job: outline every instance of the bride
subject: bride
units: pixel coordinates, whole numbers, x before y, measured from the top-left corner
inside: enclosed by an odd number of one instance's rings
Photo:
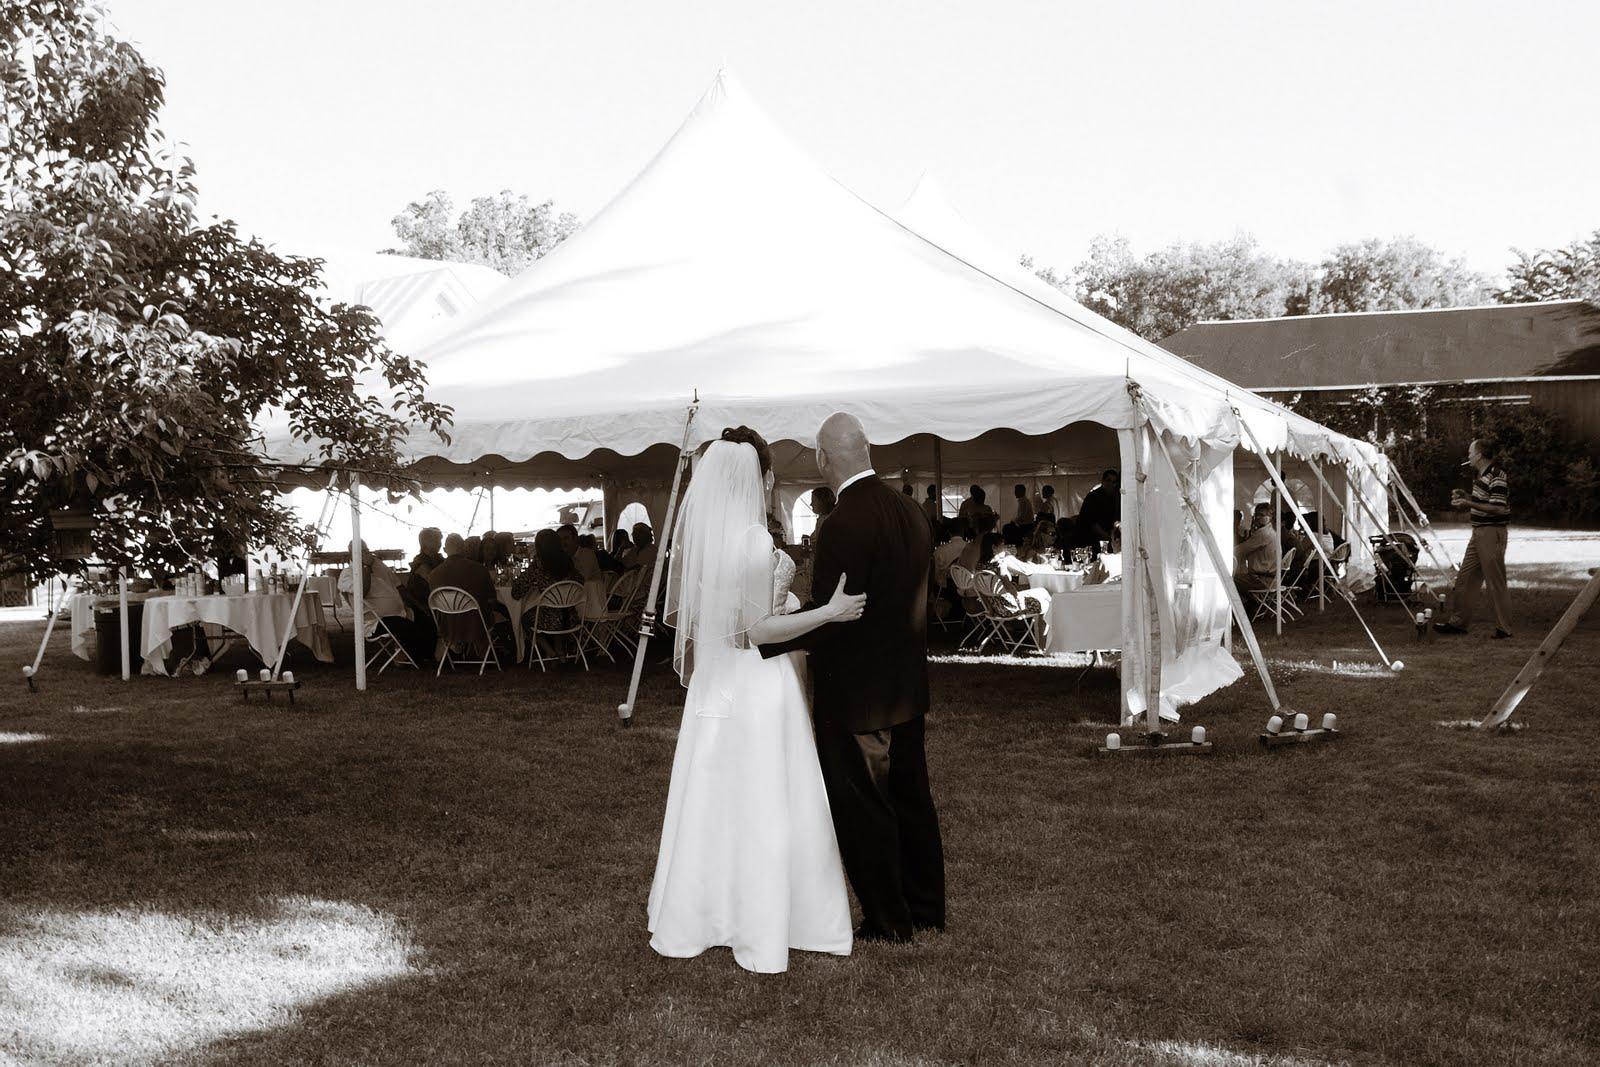
[[[803,661],[797,653],[764,660],[755,646],[793,639],[828,623],[860,618],[866,597],[843,593],[843,579],[828,604],[803,613],[789,588],[796,567],[786,554],[776,551],[765,521],[765,501],[772,482],[768,446],[753,430],[728,428],[696,467],[682,504],[669,571],[666,613],[676,632],[674,661],[687,694],[671,775],[659,853],[648,903],[650,946],[664,957],[693,957],[714,946],[730,947],[739,966],[771,974],[787,970],[790,948],[848,956],[853,940],[845,881],[813,737]]]

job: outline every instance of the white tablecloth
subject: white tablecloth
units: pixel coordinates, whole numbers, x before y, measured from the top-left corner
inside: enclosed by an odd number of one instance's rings
[[[1044,589],[1053,594],[1075,591],[1083,586],[1084,575],[1080,572],[1045,571],[1027,574],[1027,583],[1030,588]]]
[[[1122,588],[1120,582],[1080,587],[1075,590],[1053,590],[1046,634],[1046,651],[1054,654],[1095,650],[1120,650],[1122,643]],[[1029,576],[1031,581],[1039,576]]]
[[[172,630],[192,623],[213,624],[240,634],[265,664],[274,661],[289,624],[295,593],[250,593],[239,595],[215,595],[199,597],[166,596],[145,601],[140,649],[144,657],[143,673],[166,675],[165,657],[170,651]],[[319,595],[308,587],[293,620],[295,637],[321,662],[333,662]]]
[[[93,658],[91,639],[95,632],[95,622],[93,605],[98,596],[88,593],[79,593],[71,595],[66,604],[70,615],[71,651],[80,659],[89,660]]]

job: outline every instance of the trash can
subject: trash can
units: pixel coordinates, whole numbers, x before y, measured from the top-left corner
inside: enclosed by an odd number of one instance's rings
[[[102,600],[95,603],[95,625],[97,640],[97,672],[104,674],[121,674],[121,656],[118,644],[118,636],[120,627],[119,604],[117,600]],[[129,623],[128,647],[130,668],[133,673],[138,673],[142,662],[140,651],[140,641],[142,629],[142,603],[130,602],[128,607]]]

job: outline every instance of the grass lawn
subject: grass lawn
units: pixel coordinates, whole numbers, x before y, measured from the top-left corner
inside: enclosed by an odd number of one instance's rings
[[[1381,670],[1343,607],[1263,640],[1290,710],[1337,711],[1348,736],[1336,745],[1265,753],[1253,741],[1269,713],[1258,684],[1243,681],[1188,712],[1218,743],[1213,758],[1123,762],[1084,758],[1114,713],[1112,676],[1019,663],[936,663],[927,747],[950,867],[950,930],[909,947],[868,945],[846,960],[796,954],[786,976],[748,976],[722,950],[691,961],[657,959],[647,947],[644,913],[681,694],[663,669],[650,672],[635,728],[616,727],[623,669],[442,679],[388,672],[358,699],[345,671],[292,664],[307,684],[295,709],[236,702],[230,668],[201,678],[114,680],[95,675],[56,637],[36,696],[17,679],[40,634],[40,623],[0,624],[0,1063],[148,1060],[225,1062],[1228,1063],[1591,1063],[1600,1060],[1600,617],[1585,622],[1517,716],[1531,728],[1506,738],[1440,727],[1439,722],[1481,716],[1576,592],[1582,568],[1568,561],[1514,569],[1518,638],[1498,643],[1482,634],[1420,646],[1398,608],[1373,613],[1379,635],[1408,665],[1398,676]]]

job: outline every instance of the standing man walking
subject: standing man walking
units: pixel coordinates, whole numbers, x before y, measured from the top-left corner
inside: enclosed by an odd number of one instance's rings
[[[1448,602],[1449,613],[1446,621],[1434,624],[1440,634],[1465,634],[1470,626],[1473,606],[1480,584],[1487,587],[1496,625],[1494,639],[1511,638],[1505,559],[1510,513],[1507,475],[1498,462],[1498,445],[1484,439],[1475,439],[1470,444],[1466,464],[1475,472],[1470,496],[1457,489],[1452,492],[1452,506],[1468,508],[1471,516],[1471,538]]]

